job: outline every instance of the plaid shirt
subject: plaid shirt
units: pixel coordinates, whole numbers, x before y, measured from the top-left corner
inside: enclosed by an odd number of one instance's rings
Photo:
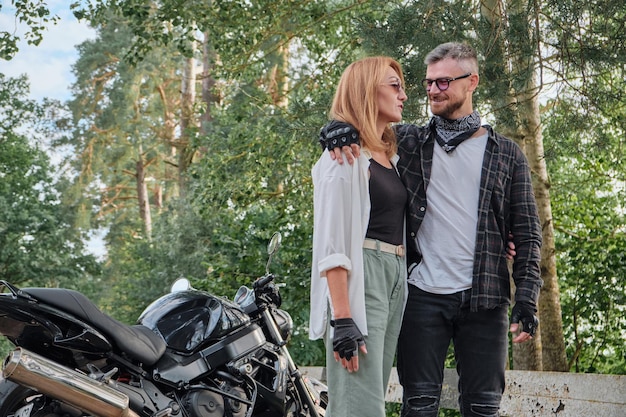
[[[540,277],[540,250],[542,238],[539,218],[531,180],[529,165],[519,146],[512,141],[494,132],[490,126],[485,126],[488,131],[488,139],[483,161],[479,200],[476,248],[474,260],[471,302],[471,310],[489,309],[510,303],[510,278],[506,257],[506,247],[509,231],[513,234],[516,253],[513,264],[513,277],[516,287],[515,302],[522,301],[536,307],[542,281]],[[398,170],[409,194],[407,222],[408,264],[421,261],[421,255],[417,249],[416,236],[427,209],[426,190],[430,180],[435,140],[432,126],[398,125],[396,129],[399,155]]]

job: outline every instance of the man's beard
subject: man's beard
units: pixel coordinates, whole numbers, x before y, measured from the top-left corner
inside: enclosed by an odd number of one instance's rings
[[[431,109],[432,113],[443,118],[447,119],[451,119],[453,114],[463,106],[463,101],[461,100],[453,101],[449,100],[449,99],[445,101],[445,105],[436,112],[433,109],[433,102],[431,98]]]

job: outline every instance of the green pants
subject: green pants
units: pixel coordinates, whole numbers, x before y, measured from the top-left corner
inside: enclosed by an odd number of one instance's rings
[[[350,373],[335,361],[328,329],[326,339],[326,356],[327,380],[329,391],[329,403],[325,417],[385,417],[385,398],[390,372],[393,366],[401,323],[404,304],[406,275],[405,259],[392,254],[364,248],[365,295],[368,335],[364,337],[368,354],[359,353],[359,368],[357,372]]]

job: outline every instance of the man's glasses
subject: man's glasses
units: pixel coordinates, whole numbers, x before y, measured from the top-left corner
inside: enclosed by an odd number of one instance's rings
[[[433,83],[435,83],[437,87],[440,91],[444,91],[448,89],[450,82],[461,79],[469,77],[473,73],[466,73],[466,74],[453,78],[441,78],[433,80],[431,79],[426,79],[426,78],[422,80],[422,84],[426,91],[430,91]]]

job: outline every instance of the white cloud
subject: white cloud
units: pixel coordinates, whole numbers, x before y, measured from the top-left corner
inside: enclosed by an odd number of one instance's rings
[[[52,1],[48,3],[52,11],[61,18],[57,25],[50,25],[44,33],[42,42],[37,46],[28,45],[23,40],[19,45],[19,51],[11,61],[1,61],[0,72],[10,77],[14,77],[24,74],[28,75],[31,86],[31,98],[38,100],[47,97],[62,100],[66,100],[70,98],[69,88],[75,79],[71,67],[76,61],[78,57],[76,46],[86,40],[95,38],[95,31],[84,22],[78,22],[70,11],[68,3]],[[0,8],[0,27],[13,31],[19,36],[24,33],[24,28],[17,25],[14,15],[14,8],[10,6]]]

